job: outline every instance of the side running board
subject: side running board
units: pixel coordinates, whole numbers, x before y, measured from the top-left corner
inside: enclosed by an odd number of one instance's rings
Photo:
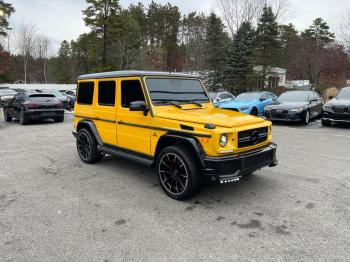
[[[154,163],[153,159],[145,157],[141,155],[139,155],[116,148],[102,145],[98,145],[98,150],[104,153],[112,155],[119,157],[125,158],[139,163],[148,166],[150,166]]]

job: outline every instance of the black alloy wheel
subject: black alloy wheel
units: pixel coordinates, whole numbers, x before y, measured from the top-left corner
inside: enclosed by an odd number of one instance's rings
[[[84,129],[81,129],[78,133],[76,142],[77,148],[78,153],[82,161],[86,163],[92,163],[97,162],[102,159],[102,154],[98,151],[97,144],[96,140],[95,139],[88,130]]]
[[[22,125],[27,125],[29,122],[28,117],[25,116],[23,109],[21,109],[19,115],[19,123]]]
[[[7,113],[7,111],[4,107],[3,111],[4,119],[6,122],[11,122],[12,121],[12,117],[8,115],[10,114]]]
[[[195,164],[195,160],[187,149],[183,146],[171,146],[164,149],[160,154],[157,161],[157,171],[159,182],[163,190],[166,194],[172,198],[179,200],[183,200],[189,198],[195,194],[199,191],[201,186],[201,182],[199,174],[197,165]]]
[[[254,116],[257,116],[258,114],[258,110],[254,107],[251,111],[251,113],[250,114]]]

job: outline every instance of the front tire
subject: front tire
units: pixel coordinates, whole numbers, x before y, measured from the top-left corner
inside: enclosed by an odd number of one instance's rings
[[[304,124],[307,125],[310,123],[310,110],[307,110],[305,113],[303,121]]]
[[[331,121],[322,119],[321,123],[322,121],[322,126],[328,127],[331,126],[332,122],[331,124]]]
[[[251,111],[251,113],[250,114],[254,116],[257,116],[258,114],[258,112],[257,108],[254,107]]]
[[[102,155],[99,151],[97,147],[97,141],[87,129],[83,128],[78,133],[76,143],[77,149],[79,156],[83,162],[88,163],[94,163],[99,161],[102,159]]]
[[[7,111],[4,107],[3,111],[4,119],[6,122],[11,122],[12,121],[12,117],[8,115]]]
[[[157,159],[157,172],[159,183],[164,192],[170,197],[177,200],[184,200],[189,198],[193,196],[199,192],[202,185],[202,181],[200,176],[199,169],[193,156],[188,149],[183,146],[176,145],[167,147],[161,151]]]

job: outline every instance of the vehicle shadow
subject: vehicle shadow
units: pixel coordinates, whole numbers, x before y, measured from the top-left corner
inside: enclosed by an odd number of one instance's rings
[[[204,183],[201,192],[197,195],[183,202],[184,203],[203,203],[206,205],[222,203],[227,205],[236,203],[239,201],[249,202],[251,200],[259,198],[263,195],[268,194],[272,187],[278,187],[275,180],[268,176],[259,175],[257,172],[248,176],[244,177],[238,182],[223,185],[221,184],[208,184]],[[129,160],[112,156],[107,156],[99,163],[105,168],[118,170],[118,176],[128,177],[132,176],[132,179],[136,179],[136,183],[144,184],[145,189],[154,188],[158,188],[160,196],[168,197],[163,192],[159,184],[155,168],[153,167],[148,168],[143,165],[133,162]]]

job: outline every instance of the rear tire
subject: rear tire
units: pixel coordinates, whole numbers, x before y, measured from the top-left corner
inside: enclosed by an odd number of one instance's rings
[[[332,121],[326,120],[321,119],[323,120],[320,122],[322,122],[322,126],[328,127],[331,126],[332,123],[330,122]]]
[[[19,118],[19,122],[21,125],[25,125],[29,124],[30,121],[29,121],[28,117],[26,117],[22,109],[20,111]]]
[[[55,122],[64,122],[64,115],[57,117],[54,118]]]
[[[164,192],[170,197],[177,200],[184,200],[189,198],[193,196],[199,192],[202,185],[202,181],[198,166],[194,163],[198,162],[194,158],[190,151],[184,146],[177,145],[175,146],[170,146],[163,149],[160,153],[157,159],[157,164],[156,164],[159,183]]]
[[[3,111],[4,119],[6,122],[11,122],[12,121],[12,117],[8,115],[7,111],[4,107]]]
[[[78,132],[76,143],[77,149],[79,156],[83,162],[88,163],[95,163],[101,160],[102,159],[102,155],[99,151],[97,147],[97,142],[89,130],[88,130],[84,128]]]

